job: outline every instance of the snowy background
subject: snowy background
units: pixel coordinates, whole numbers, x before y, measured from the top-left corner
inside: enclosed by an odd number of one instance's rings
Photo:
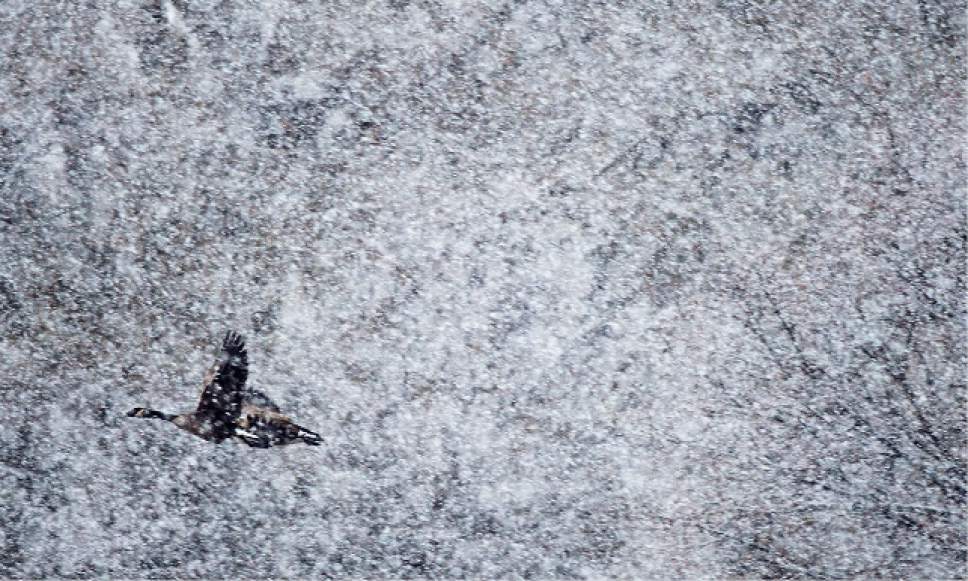
[[[372,2],[85,1],[6,0],[0,14],[0,576],[441,578],[960,577],[966,565],[965,332],[965,5],[946,1],[707,3],[403,0]],[[168,425],[122,417],[137,404],[175,412],[192,409],[219,338],[229,328],[246,334],[252,384],[275,398],[297,421],[325,435],[325,446],[261,450],[203,442]]]

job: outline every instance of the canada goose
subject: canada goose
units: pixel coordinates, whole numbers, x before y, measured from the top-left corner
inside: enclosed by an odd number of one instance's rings
[[[319,446],[323,440],[319,435],[294,423],[265,395],[257,391],[244,389],[248,374],[247,353],[242,335],[230,331],[225,335],[218,358],[205,377],[203,390],[195,412],[173,415],[152,409],[139,407],[127,412],[129,417],[168,420],[180,428],[204,439],[217,443],[235,437],[251,447],[265,448],[302,441],[308,445]]]

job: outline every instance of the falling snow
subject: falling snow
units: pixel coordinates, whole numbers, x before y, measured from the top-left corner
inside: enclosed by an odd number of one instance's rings
[[[644,3],[539,0],[481,3],[424,0],[277,2],[7,0],[0,13],[0,577],[204,578],[957,578],[966,569],[966,387],[965,6],[945,1]],[[246,335],[251,383],[326,442],[264,450],[205,442],[165,424],[124,417],[136,405],[177,412],[193,409],[219,339],[230,328]]]

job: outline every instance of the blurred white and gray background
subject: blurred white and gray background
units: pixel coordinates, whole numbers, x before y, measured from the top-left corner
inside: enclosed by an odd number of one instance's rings
[[[380,578],[956,578],[965,571],[965,5],[955,1],[788,2],[386,1],[6,1],[0,14],[0,577],[100,578],[273,577]],[[250,382],[327,440],[325,446],[261,450],[202,442],[165,424],[122,417],[135,404],[176,412],[192,408],[219,338],[228,328],[243,332],[250,348]]]

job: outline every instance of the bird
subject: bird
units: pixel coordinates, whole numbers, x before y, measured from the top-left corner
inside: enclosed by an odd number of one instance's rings
[[[253,448],[266,448],[300,442],[313,446],[319,446],[324,441],[320,435],[295,423],[288,417],[264,393],[246,388],[248,373],[248,358],[243,335],[229,330],[224,336],[216,361],[205,375],[201,396],[195,411],[181,414],[170,414],[149,408],[137,407],[127,413],[128,417],[165,420],[194,435],[217,444],[233,438]]]

